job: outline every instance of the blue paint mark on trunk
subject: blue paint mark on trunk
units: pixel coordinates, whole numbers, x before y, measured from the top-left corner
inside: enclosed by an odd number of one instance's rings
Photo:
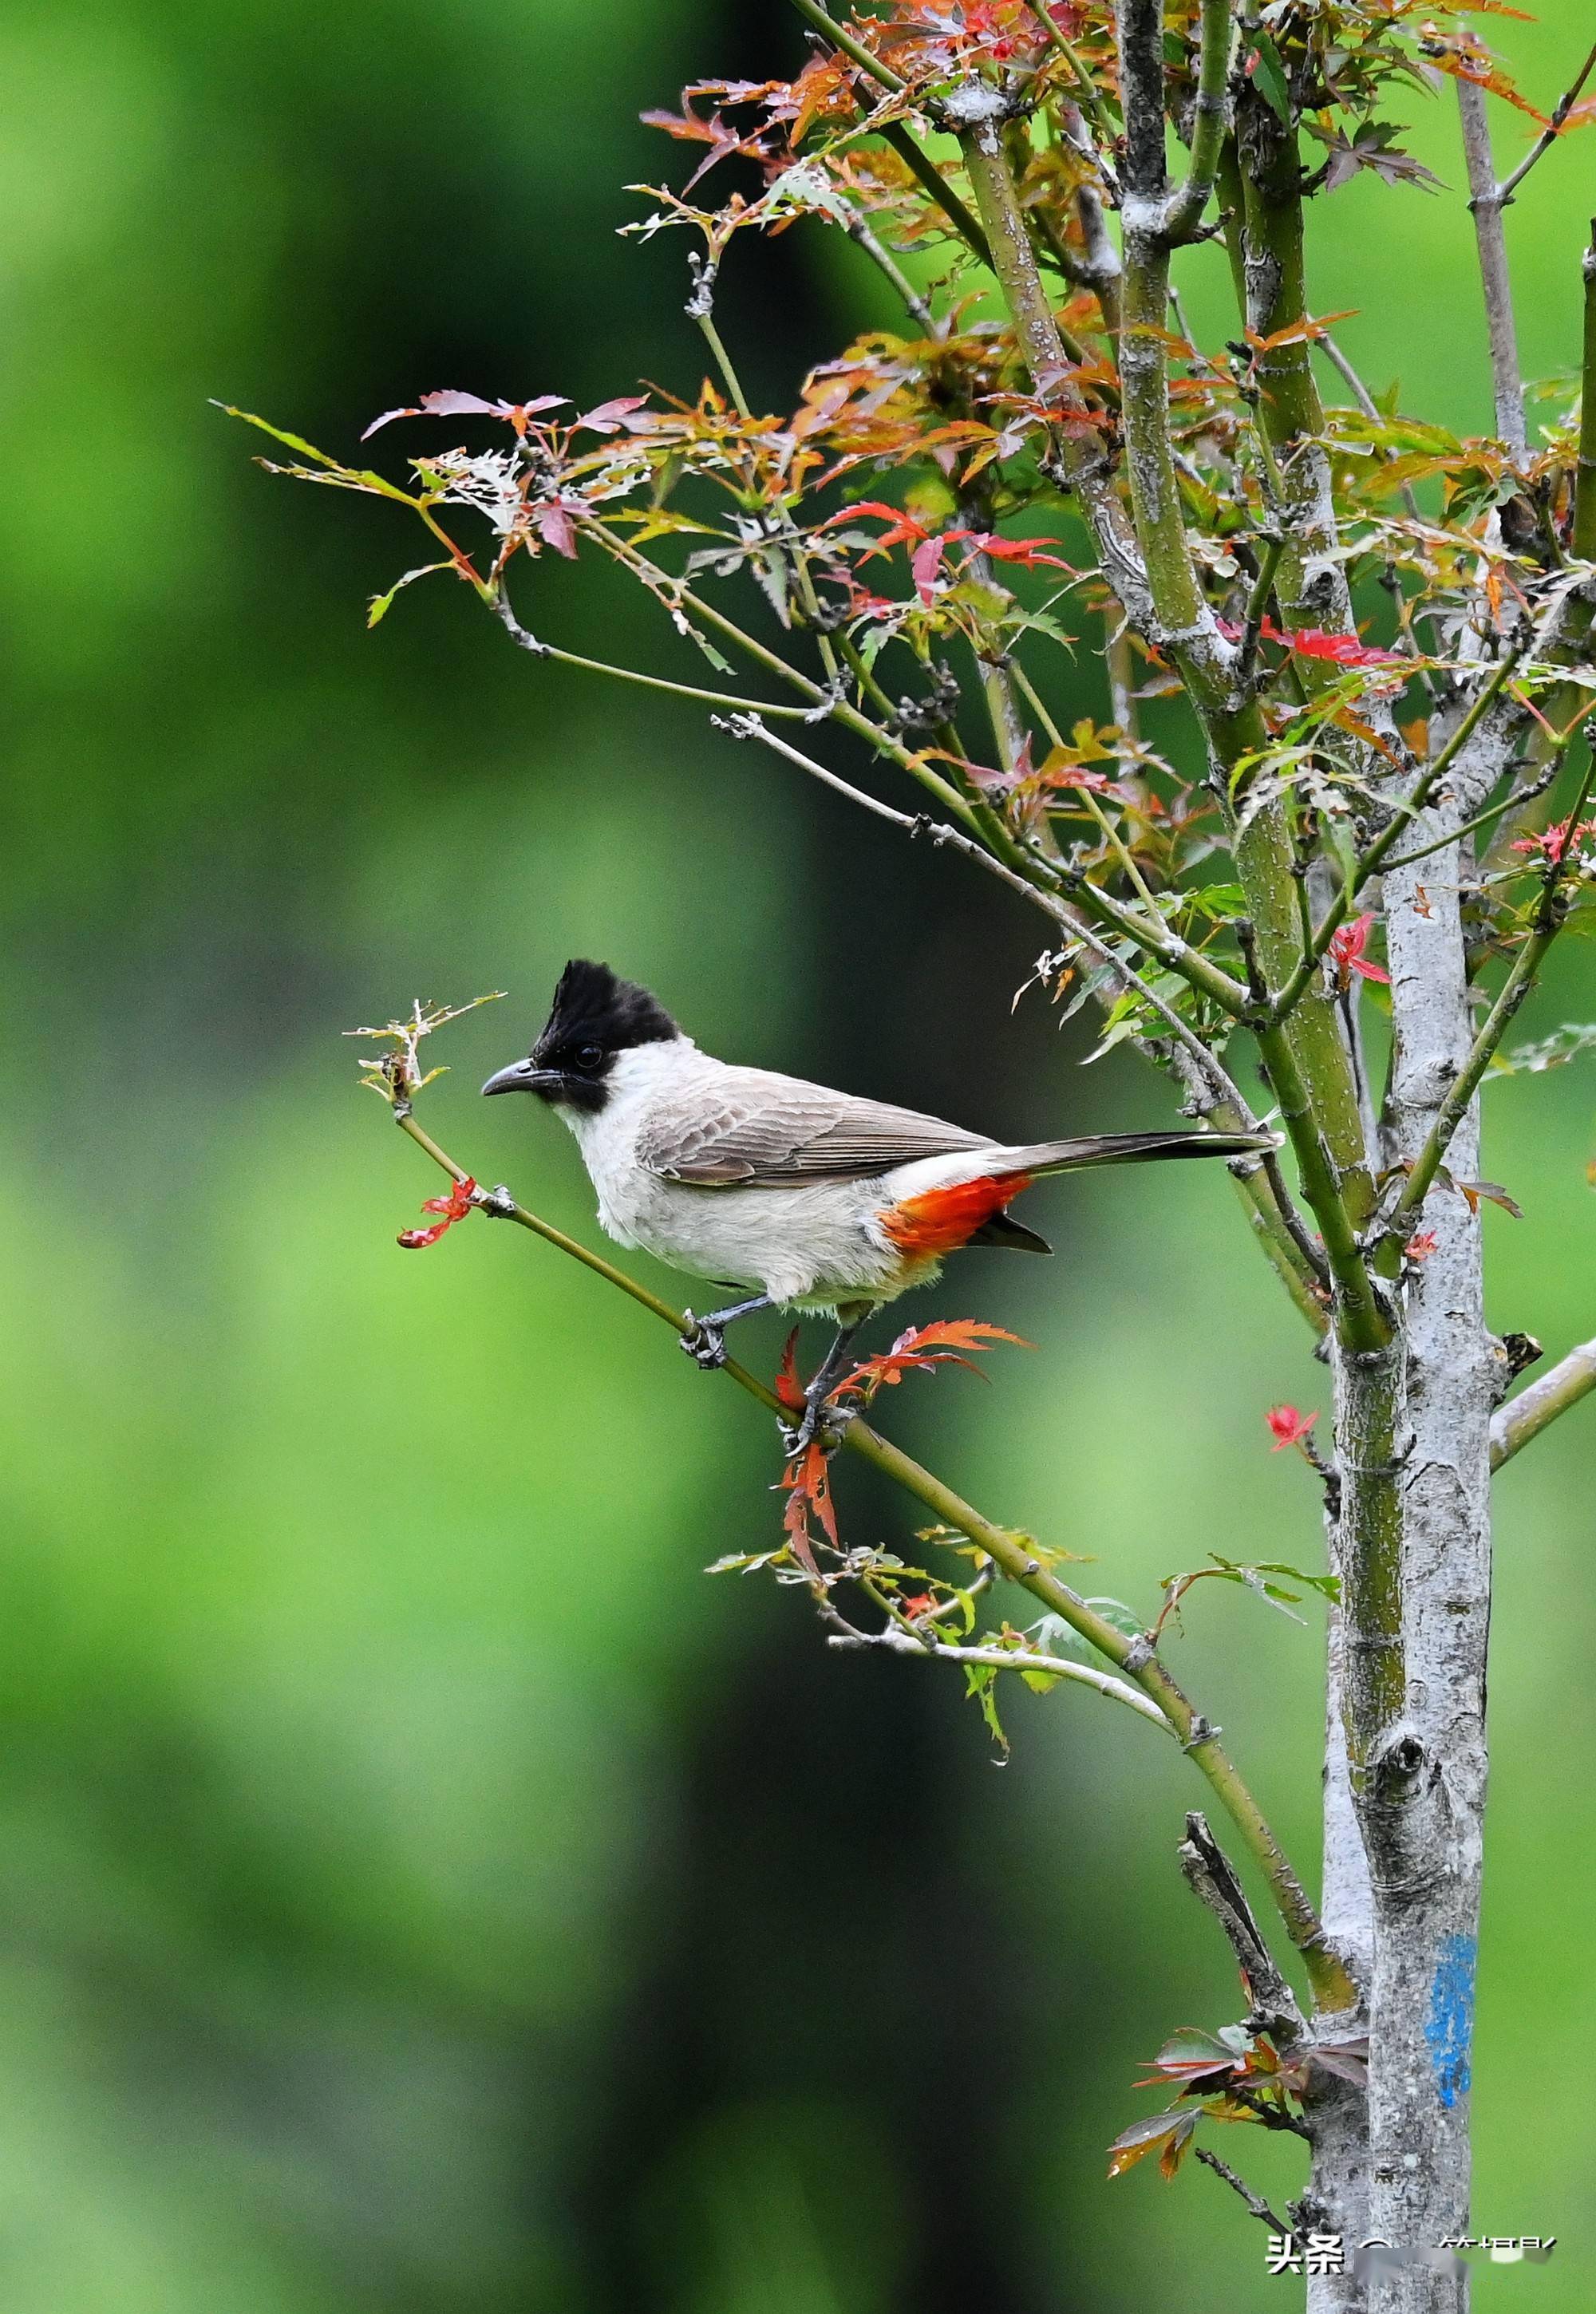
[[[1455,1934],[1443,1939],[1432,1984],[1424,2030],[1441,2103],[1449,2109],[1470,2087],[1470,2052],[1474,2006],[1477,1941],[1472,1936]]]

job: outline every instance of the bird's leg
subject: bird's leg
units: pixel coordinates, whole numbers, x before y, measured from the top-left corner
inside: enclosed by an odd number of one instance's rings
[[[824,1418],[827,1399],[840,1376],[849,1348],[870,1312],[868,1307],[856,1314],[842,1320],[836,1335],[821,1365],[805,1389],[805,1412],[796,1429],[788,1434],[789,1456],[800,1453],[816,1439]]]
[[[682,1348],[705,1371],[717,1369],[725,1363],[727,1354],[724,1339],[724,1329],[737,1318],[774,1306],[769,1294],[761,1294],[703,1316],[696,1316],[690,1309],[683,1312],[689,1328],[680,1338]]]

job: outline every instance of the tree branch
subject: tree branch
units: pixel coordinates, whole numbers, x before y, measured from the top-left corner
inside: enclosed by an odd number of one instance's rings
[[[1581,422],[1571,538],[1574,552],[1583,560],[1596,561],[1596,219],[1592,219],[1589,243],[1583,259],[1583,311]]]
[[[851,1628],[831,1634],[827,1645],[840,1650],[874,1648],[924,1659],[938,1659],[1047,1676],[1085,1684],[1101,1695],[1127,1706],[1172,1736],[1177,1732],[1161,1709],[1134,1687],[1084,1664],[1033,1649],[1007,1649],[994,1646],[971,1646],[933,1638],[921,1639],[895,1622],[868,1633]]]
[[[1496,432],[1515,459],[1522,459],[1526,446],[1525,412],[1512,295],[1503,224],[1504,196],[1496,181],[1485,91],[1473,82],[1459,76],[1457,86],[1462,138],[1483,292],[1493,383]]]
[[[1596,754],[1581,782],[1569,817],[1567,843],[1564,855],[1548,862],[1534,928],[1519,952],[1504,983],[1465,1062],[1436,1112],[1435,1120],[1386,1225],[1387,1243],[1399,1243],[1408,1233],[1451,1143],[1507,1029],[1534,984],[1543,959],[1566,918],[1561,890],[1575,830],[1596,775]]]
[[[1507,206],[1526,177],[1556,142],[1565,120],[1596,65],[1596,46],[1592,48],[1572,84],[1558,100],[1550,117],[1548,126],[1521,162],[1496,189],[1497,201],[1502,208]]]
[[[572,652],[544,641],[521,624],[512,610],[501,578],[493,607],[513,640],[533,656],[681,697],[731,710],[807,720],[810,711],[801,707],[742,698],[704,687],[686,684]]]
[[[1491,1424],[1491,1466],[1499,1469],[1596,1387],[1596,1337],[1573,1348],[1560,1362],[1498,1410]]]
[[[1219,1742],[1220,1729],[1198,1711],[1159,1660],[1145,1634],[1133,1640],[1033,1556],[1025,1539],[989,1521],[952,1489],[856,1416],[848,1424],[841,1443],[912,1496],[992,1559],[1002,1574],[1031,1593],[1137,1686],[1172,1726],[1182,1747],[1204,1776],[1267,1885],[1321,2007],[1332,2010],[1353,2007],[1357,1996],[1298,1878],[1252,1794]],[[506,1189],[479,1193],[477,1201],[486,1214],[517,1223],[614,1285],[685,1339],[694,1330],[686,1317],[624,1273],[519,1205]],[[407,1090],[397,1086],[392,1114],[401,1127],[457,1185],[472,1178],[415,1121]],[[719,1371],[778,1418],[786,1412],[773,1391],[729,1357]]]
[[[1228,89],[1233,39],[1231,0],[1203,0],[1197,90],[1194,103],[1189,164],[1184,183],[1169,196],[1163,211],[1160,230],[1170,243],[1181,243],[1195,236],[1214,187],[1230,117]]]
[[[1288,1020],[1328,951],[1333,937],[1347,918],[1364,888],[1388,865],[1398,838],[1431,801],[1446,774],[1496,701],[1530,646],[1527,638],[1504,655],[1432,763],[1425,768],[1407,795],[1394,805],[1389,817],[1328,905],[1310,942],[1268,1010],[1272,1022]]]
[[[1303,2036],[1304,2022],[1299,2004],[1265,1945],[1237,1876],[1201,1812],[1192,1811],[1186,1815],[1186,1836],[1177,1851],[1182,1872],[1196,1897],[1213,1913],[1232,1950],[1246,1984],[1257,2028],[1266,2031],[1288,2052]]]
[[[1243,2202],[1252,2215],[1263,2221],[1274,2233],[1284,2237],[1290,2230],[1264,2200],[1252,2190],[1223,2159],[1204,2147],[1195,2147],[1195,2159],[1220,2177]]]

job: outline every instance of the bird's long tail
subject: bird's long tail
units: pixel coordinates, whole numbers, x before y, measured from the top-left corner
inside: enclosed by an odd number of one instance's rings
[[[1233,1158],[1271,1151],[1281,1144],[1275,1134],[1246,1134],[1173,1129],[1159,1131],[1086,1135],[1003,1149],[990,1161],[983,1152],[983,1170],[1001,1178],[1014,1173],[1034,1178],[1095,1166],[1200,1158]]]

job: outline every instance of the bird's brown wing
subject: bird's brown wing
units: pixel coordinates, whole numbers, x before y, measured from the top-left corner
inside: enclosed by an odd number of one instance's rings
[[[712,1083],[698,1082],[681,1100],[656,1105],[635,1148],[639,1163],[665,1179],[704,1187],[780,1188],[871,1177],[915,1160],[996,1145],[986,1137],[910,1109],[847,1095],[783,1075],[754,1069],[718,1069]]]

